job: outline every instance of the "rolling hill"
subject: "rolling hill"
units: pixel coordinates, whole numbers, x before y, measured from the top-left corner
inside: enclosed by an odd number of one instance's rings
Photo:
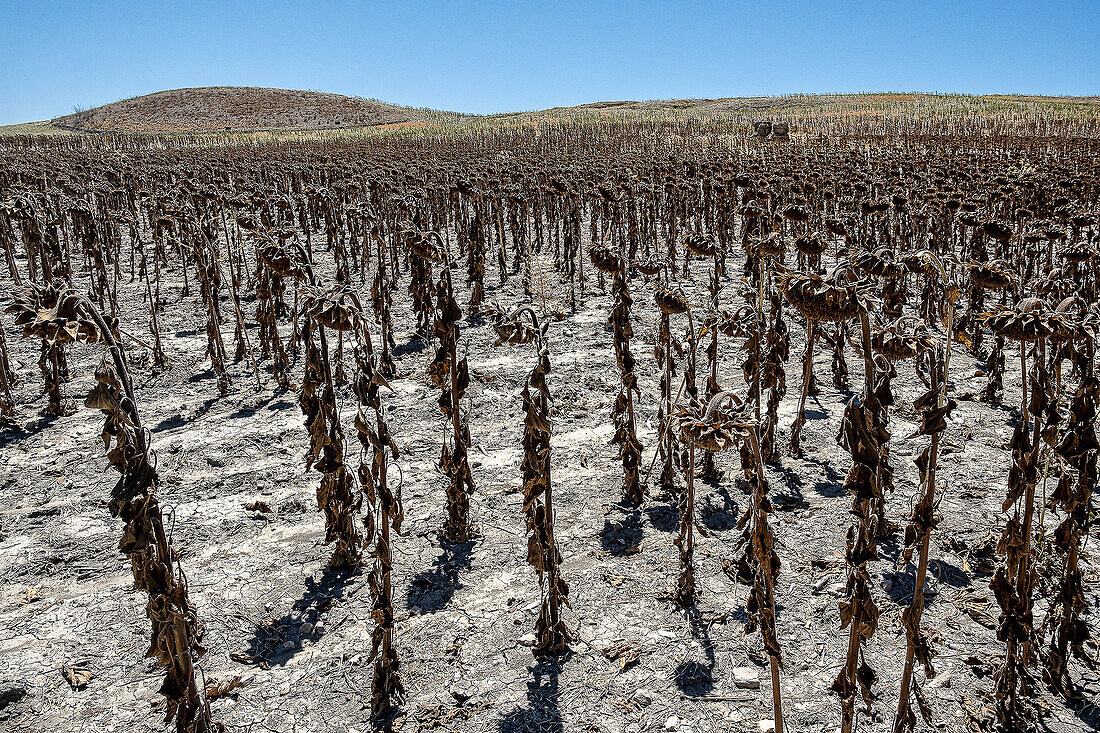
[[[79,133],[114,132],[154,133],[158,132],[181,133],[238,131],[323,129],[418,123],[437,121],[441,116],[460,117],[452,114],[400,106],[343,95],[308,91],[249,87],[204,87],[162,91],[116,102],[50,120],[51,126]]]
[[[231,134],[235,137],[257,133],[311,138],[363,134],[399,129],[467,127],[473,129],[550,121],[635,120],[688,120],[717,121],[729,127],[748,128],[755,119],[783,119],[803,133],[830,134],[842,129],[867,133],[930,132],[950,133],[964,119],[972,129],[1042,135],[1084,134],[1100,136],[1100,97],[886,93],[596,102],[566,107],[479,116],[409,107],[331,93],[250,87],[204,87],[163,91],[124,100],[49,120],[0,127],[0,136],[27,135],[121,133],[162,133],[180,135]]]

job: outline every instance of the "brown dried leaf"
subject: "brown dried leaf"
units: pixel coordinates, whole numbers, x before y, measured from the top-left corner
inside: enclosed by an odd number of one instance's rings
[[[95,676],[93,672],[86,667],[78,665],[63,665],[61,669],[62,674],[66,680],[74,690],[84,689]]]

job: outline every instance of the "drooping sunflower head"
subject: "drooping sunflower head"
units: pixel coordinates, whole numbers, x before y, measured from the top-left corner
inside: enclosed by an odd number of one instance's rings
[[[623,271],[623,261],[621,257],[606,246],[597,244],[589,247],[589,258],[592,264],[598,269],[605,274],[614,275]]]
[[[899,361],[911,358],[921,353],[932,349],[934,344],[925,324],[912,316],[904,316],[883,327],[877,327],[872,331],[871,344],[874,352],[883,356],[890,361]]]
[[[493,320],[493,328],[499,338],[494,345],[523,345],[535,342],[543,332],[537,327],[538,321],[533,309],[529,306],[522,306],[508,315],[495,304],[486,309]],[[520,317],[525,312],[529,313],[534,326],[525,323]]]
[[[672,289],[662,286],[658,286],[655,290],[654,297],[657,306],[664,313],[670,315],[675,315],[687,312],[691,305],[680,288]]]
[[[286,277],[298,280],[303,280],[307,278],[305,266],[295,248],[277,235],[265,233],[256,237],[256,250],[257,258],[273,273],[281,277]]]
[[[985,316],[986,323],[999,336],[1021,342],[1031,342],[1051,336],[1058,329],[1040,298],[1029,297],[1021,300],[1013,307],[1000,309]]]
[[[660,257],[651,254],[639,258],[635,260],[634,264],[641,273],[648,277],[653,276],[659,273],[664,264]]]
[[[976,285],[984,289],[997,291],[1011,288],[1016,281],[1016,277],[1002,261],[993,261],[988,263],[976,262],[971,262],[967,265],[971,281]]]
[[[14,297],[5,310],[15,315],[15,324],[22,327],[24,337],[39,337],[53,345],[77,342],[94,343],[102,338],[96,323],[81,311],[81,296],[64,283],[58,284],[50,282],[43,285],[34,284]]]
[[[715,255],[718,245],[716,241],[713,237],[697,232],[693,232],[686,235],[683,240],[684,245],[687,250],[693,254],[700,257],[711,257]]]
[[[715,395],[706,406],[691,404],[677,406],[672,416],[672,421],[681,442],[711,452],[719,452],[735,444],[744,438],[751,424],[744,412],[745,404],[731,392],[722,392]]]
[[[353,331],[363,322],[363,315],[360,303],[355,292],[342,283],[325,289],[315,286],[308,286],[302,290],[302,309],[305,316],[328,328],[339,331]]]
[[[869,286],[859,280],[849,268],[834,272],[824,278],[814,273],[804,272],[789,272],[784,274],[780,281],[780,286],[786,293],[788,299],[801,314],[809,320],[817,322],[840,322],[850,320],[858,315],[869,292]]]

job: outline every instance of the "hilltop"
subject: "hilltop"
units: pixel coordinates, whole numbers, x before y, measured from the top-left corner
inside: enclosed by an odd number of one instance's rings
[[[271,130],[276,129],[296,130],[407,124],[434,121],[447,114],[336,94],[297,90],[245,87],[202,87],[168,90],[131,98],[53,119],[50,126],[80,133],[111,132],[159,132],[180,133]]]

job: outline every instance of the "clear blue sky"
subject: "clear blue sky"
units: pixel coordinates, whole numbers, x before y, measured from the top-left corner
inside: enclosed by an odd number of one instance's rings
[[[212,2],[0,0],[0,124],[39,120],[157,90],[190,86],[251,85],[331,91],[405,104],[480,113],[534,109],[593,101],[871,91],[952,91],[972,93],[1100,94],[1100,0],[1040,2],[821,2],[569,2],[299,2],[232,0]]]

